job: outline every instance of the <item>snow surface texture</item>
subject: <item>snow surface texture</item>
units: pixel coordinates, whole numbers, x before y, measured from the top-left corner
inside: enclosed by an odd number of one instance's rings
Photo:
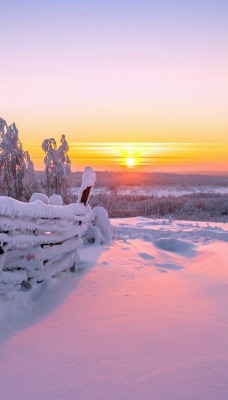
[[[5,400],[68,400],[72,399],[97,400],[228,400],[228,316],[227,312],[228,296],[228,272],[227,268],[228,250],[228,226],[224,224],[160,220],[153,220],[145,218],[111,220],[115,232],[114,245],[93,246],[80,248],[80,260],[75,274],[64,272],[33,286],[29,292],[16,292],[13,299],[5,296],[0,299],[1,347],[0,372],[1,398]]]
[[[38,200],[28,203],[21,202],[11,198],[4,196],[0,196],[0,215],[11,217],[11,218],[16,217],[40,218],[59,219],[75,220],[77,217],[85,214],[85,208],[83,204],[77,204],[75,203],[61,207],[46,204],[42,201]]]

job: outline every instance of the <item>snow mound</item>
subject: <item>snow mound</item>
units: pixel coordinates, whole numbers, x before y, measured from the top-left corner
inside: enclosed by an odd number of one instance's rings
[[[97,227],[98,227],[100,231],[105,243],[109,244],[112,242],[112,238],[111,227],[107,211],[103,207],[97,206],[90,211],[89,218],[92,223]]]
[[[154,240],[154,243],[153,241],[154,246],[161,250],[175,253],[179,254],[183,256],[192,257],[196,255],[196,252],[193,244],[183,241],[179,239],[171,238],[160,238],[162,239]]]
[[[96,245],[98,246],[105,243],[105,240],[100,230],[97,226],[94,226],[90,225],[87,230],[86,233],[85,237],[85,241],[89,243],[90,244]]]
[[[49,204],[49,200],[47,196],[45,194],[41,193],[33,193],[29,201],[30,202],[36,202],[34,201],[38,200],[42,201],[45,204]]]
[[[52,194],[49,198],[49,204],[59,206],[63,206],[63,200],[61,196],[57,194]]]

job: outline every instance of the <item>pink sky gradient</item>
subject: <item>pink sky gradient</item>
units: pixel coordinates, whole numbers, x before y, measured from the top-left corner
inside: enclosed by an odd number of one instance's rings
[[[227,112],[228,100],[228,28],[227,24],[228,6],[224,1],[218,1],[215,8],[213,2],[185,2],[173,1],[111,2],[107,5],[103,1],[85,2],[61,1],[31,2],[24,0],[19,4],[12,0],[1,6],[1,24],[0,28],[2,59],[1,68],[1,91],[3,95],[0,100],[1,117],[9,123],[16,122],[24,148],[31,150],[49,136],[57,139],[65,132],[69,143],[94,142],[134,142],[227,143],[228,116]],[[35,157],[39,158],[43,155],[39,150]]]

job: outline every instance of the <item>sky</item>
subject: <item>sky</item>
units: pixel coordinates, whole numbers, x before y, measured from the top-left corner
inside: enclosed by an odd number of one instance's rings
[[[44,139],[53,137],[58,141],[64,132],[70,146],[70,154],[73,170],[80,169],[92,162],[96,168],[107,169],[127,165],[129,170],[136,168],[151,170],[228,170],[228,78],[228,1],[192,0],[159,0],[123,1],[75,0],[12,0],[0,1],[0,44],[1,52],[0,75],[1,90],[0,103],[0,116],[9,124],[16,122],[24,149],[29,151],[36,168],[43,169],[43,155],[41,145]],[[150,157],[143,156],[145,150]],[[161,156],[157,158],[158,148]]]

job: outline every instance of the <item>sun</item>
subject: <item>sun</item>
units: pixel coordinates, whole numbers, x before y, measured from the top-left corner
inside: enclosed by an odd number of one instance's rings
[[[126,158],[126,165],[129,167],[133,167],[136,165],[136,161],[135,158],[131,157],[130,158]]]

